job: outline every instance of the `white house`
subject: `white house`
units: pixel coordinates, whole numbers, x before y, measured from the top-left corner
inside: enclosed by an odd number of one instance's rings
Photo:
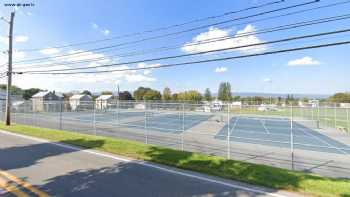
[[[111,105],[114,98],[114,96],[112,95],[103,95],[99,96],[96,100],[96,109],[103,110],[103,109],[107,109],[109,105]]]
[[[61,107],[61,102],[63,99],[63,97],[59,94],[58,94],[54,91],[47,91],[43,92],[38,92],[37,94],[33,95],[31,100],[32,100],[33,111],[43,111],[50,112],[48,111],[56,112],[60,111],[62,106]]]
[[[69,99],[70,106],[73,111],[77,110],[88,109],[92,109],[93,107],[92,97],[90,95],[82,94],[78,94],[71,96]]]
[[[341,103],[338,105],[342,108],[350,108],[350,103]]]

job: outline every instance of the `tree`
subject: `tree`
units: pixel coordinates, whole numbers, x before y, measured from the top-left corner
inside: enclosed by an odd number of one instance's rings
[[[203,97],[202,96],[198,91],[194,90],[189,90],[191,91],[187,91],[178,93],[178,97],[177,95],[178,100],[185,101],[193,101],[197,102],[201,101]]]
[[[84,90],[84,92],[83,90],[81,94],[84,94],[92,96],[92,93],[90,91],[86,90]]]
[[[133,100],[131,93],[127,91],[122,91],[124,92],[120,92],[119,95],[119,100]]]
[[[172,94],[172,99],[173,101],[177,101],[178,99],[178,95],[179,94],[176,93]]]
[[[103,91],[102,90],[101,95],[113,95],[112,91]]]
[[[134,91],[133,95],[134,95],[135,100],[142,100],[145,98],[143,98],[147,91],[151,90],[150,88],[140,87],[138,89]]]
[[[172,99],[171,91],[170,88],[166,87],[165,87],[163,91],[162,100],[168,101]]]
[[[212,101],[213,99],[209,88],[206,88],[204,96],[204,99],[207,101]]]
[[[23,90],[20,88],[16,86],[11,86],[10,89],[12,95],[22,95],[23,97],[24,90]],[[7,85],[5,84],[0,84],[0,89],[5,90],[7,89]]]
[[[23,98],[26,100],[28,100],[32,98],[32,96],[36,94],[41,91],[40,89],[36,88],[29,88],[31,89],[27,89],[23,91]]]
[[[332,102],[339,103],[350,103],[350,93],[337,93],[335,94],[328,99]]]
[[[230,101],[232,100],[231,87],[230,83],[228,82],[222,82],[219,87],[218,94],[218,99],[222,101]]]
[[[160,100],[161,98],[161,93],[159,91],[153,90],[146,90],[148,91],[144,94],[143,99],[146,100]]]

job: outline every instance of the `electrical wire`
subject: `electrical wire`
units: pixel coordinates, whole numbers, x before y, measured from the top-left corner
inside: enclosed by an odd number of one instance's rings
[[[85,74],[92,73],[94,74],[103,73],[118,72],[133,71],[151,69],[156,69],[174,67],[178,66],[189,65],[205,63],[222,61],[226,61],[236,59],[240,59],[244,58],[262,56],[276,54],[283,53],[287,53],[297,51],[307,50],[321,48],[336,46],[346,45],[350,44],[350,41],[346,41],[342,42],[330,43],[319,45],[315,45],[307,46],[296,48],[291,48],[282,50],[278,50],[261,53],[245,55],[238,56],[234,56],[222,58],[211,59],[199,61],[183,62],[182,63],[170,64],[161,65],[157,67],[136,68],[120,69],[111,70],[93,71],[70,72],[52,73],[48,73],[44,72],[40,73],[13,73],[16,74],[30,74],[35,75],[33,74],[40,75],[62,75],[81,74]]]
[[[342,20],[348,19],[350,18],[350,14],[343,15],[324,18],[306,21],[285,25],[278,26],[270,28],[266,28],[258,31],[253,31],[240,34],[236,34],[234,37],[226,36],[214,38],[202,40],[198,42],[191,43],[184,45],[180,45],[166,46],[158,48],[141,51],[131,52],[124,54],[119,54],[97,58],[88,59],[80,61],[62,62],[53,63],[47,64],[41,64],[39,65],[26,67],[26,64],[21,67],[16,67],[16,69],[24,68],[28,69],[29,68],[36,68],[45,67],[45,68],[49,67],[66,65],[70,65],[74,64],[91,62],[105,60],[115,57],[127,57],[147,54],[147,52],[164,51],[175,49],[186,46],[186,47],[210,43],[215,42],[244,37],[252,35],[256,35],[265,33],[269,33],[279,31],[292,29],[302,27],[319,24]]]
[[[223,21],[219,22],[192,28],[180,31],[170,33],[151,37],[146,38],[134,41],[122,43],[115,45],[106,46],[87,50],[73,53],[47,57],[31,59],[23,60],[15,62],[14,63],[28,62],[37,61],[48,59],[64,57],[80,54],[88,52],[99,51],[104,49],[108,49],[126,45],[143,42],[156,39],[162,38],[189,32],[196,30],[210,27],[231,22],[250,18],[268,14],[285,10],[304,6],[316,3],[320,1],[321,0],[314,0],[308,2],[285,7],[268,11],[262,12],[255,14],[242,17]]]
[[[140,60],[135,61],[118,63],[114,64],[109,64],[97,66],[89,67],[80,67],[76,68],[60,69],[42,70],[32,71],[24,71],[21,73],[42,73],[49,72],[47,73],[53,72],[70,71],[81,70],[92,69],[110,67],[140,63],[156,61],[163,60],[179,58],[192,56],[210,53],[222,51],[232,50],[258,46],[271,44],[284,42],[288,42],[290,41],[303,39],[317,37],[343,33],[350,32],[350,29],[344,29],[335,31],[328,32],[324,32],[315,34],[311,34],[303,36],[293,37],[277,40],[266,42],[259,43],[240,46],[220,49],[212,50],[196,53],[173,56],[170,56],[157,58]]]
[[[19,49],[20,51],[27,52],[34,51],[38,51],[49,48],[53,48],[57,49],[70,47],[90,44],[94,44],[99,42],[103,42],[112,40],[137,36],[148,33],[153,33],[159,31],[170,30],[168,29],[176,28],[187,25],[191,24],[205,21],[223,17],[255,9],[263,8],[269,6],[285,2],[285,0],[278,0],[255,6],[253,6],[239,10],[234,11],[230,11],[222,14],[196,19],[190,21],[172,25],[143,31],[118,36],[110,37],[112,38],[103,39],[88,41],[74,43],[63,45],[59,45],[51,47],[40,48],[24,49]]]

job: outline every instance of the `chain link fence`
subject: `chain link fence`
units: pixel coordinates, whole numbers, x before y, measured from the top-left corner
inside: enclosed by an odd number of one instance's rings
[[[300,106],[267,104],[252,105],[232,103],[216,105],[208,103],[176,103],[133,101],[113,101],[80,102],[76,103],[68,102],[24,101],[13,103],[11,110],[13,123],[70,131],[94,135],[107,136],[139,141],[143,143],[167,147],[180,150],[197,152],[225,157],[231,159],[256,163],[296,170],[308,171],[334,177],[350,177],[350,133],[349,108],[342,108],[335,105],[331,106],[327,105]],[[1,117],[4,121],[4,102],[1,103],[2,109]]]

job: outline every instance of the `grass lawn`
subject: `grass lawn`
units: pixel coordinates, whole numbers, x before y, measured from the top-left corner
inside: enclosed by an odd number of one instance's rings
[[[136,159],[148,161],[203,173],[220,177],[272,188],[299,192],[316,196],[329,197],[350,197],[350,179],[340,179],[320,177],[320,176],[298,172],[262,165],[254,164],[232,160],[227,160],[221,157],[212,156],[196,153],[175,150],[167,148],[159,147],[122,139],[95,136],[65,131],[19,125],[10,126],[10,127],[0,124],[0,129],[30,136],[46,139],[51,141],[69,144],[89,149],[94,149],[107,152],[134,158]]]

